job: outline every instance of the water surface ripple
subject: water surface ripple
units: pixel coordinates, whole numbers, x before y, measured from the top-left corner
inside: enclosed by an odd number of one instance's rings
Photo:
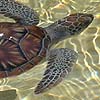
[[[100,0],[83,0],[85,1],[79,0],[17,0],[35,9],[40,15],[40,21],[39,26],[45,27],[46,26],[52,23],[58,19],[63,17],[71,13],[81,12],[82,13],[90,13],[94,15],[95,19],[94,19],[92,24],[83,32],[79,36],[75,36],[69,39],[62,41],[53,47],[54,48],[67,47],[73,49],[77,52],[79,53],[79,55],[77,63],[72,72],[69,76],[65,78],[65,81],[64,81],[56,87],[45,93],[37,96],[33,92],[34,89],[39,80],[42,78],[43,71],[44,71],[46,66],[46,62],[42,64],[37,65],[36,67],[25,73],[16,77],[4,79],[0,80],[0,89],[3,90],[13,88],[15,88],[18,92],[20,99],[21,100],[99,100],[100,98],[100,72]],[[2,16],[0,16],[0,21],[14,21],[11,19],[5,18]]]

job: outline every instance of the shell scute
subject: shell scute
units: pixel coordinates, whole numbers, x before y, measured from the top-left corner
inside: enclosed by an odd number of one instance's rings
[[[2,38],[1,36],[0,43],[0,55],[1,53],[0,60],[0,78],[11,76],[19,75],[20,74],[30,69],[40,62],[41,61],[44,56],[45,58],[47,46],[45,47],[44,41],[46,38],[46,33],[43,29],[36,26],[23,26],[12,24],[11,23],[9,27],[9,24],[5,23],[3,23],[0,27],[2,27],[3,30],[0,30],[0,33],[2,33],[4,34]],[[6,32],[5,30],[6,28]]]

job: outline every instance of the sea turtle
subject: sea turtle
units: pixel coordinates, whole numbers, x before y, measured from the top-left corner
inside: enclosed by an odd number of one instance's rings
[[[36,26],[39,22],[39,18],[36,12],[32,9],[24,5],[14,1],[15,0],[0,0],[0,14],[4,14],[4,16],[15,19],[15,23],[9,22],[1,22],[0,25],[0,74],[0,78],[2,78],[19,75],[20,74],[32,68],[36,65],[44,58],[46,58],[48,62],[47,66],[42,79],[41,80],[38,84],[35,90],[35,94],[38,94],[43,92],[51,88],[61,82],[64,77],[71,71],[77,59],[77,54],[75,51],[68,48],[62,48],[50,50],[50,47],[54,44],[62,40],[78,34],[82,32],[92,21],[93,19],[93,14],[75,13],[70,15],[61,19],[60,19],[47,27],[43,28]]]

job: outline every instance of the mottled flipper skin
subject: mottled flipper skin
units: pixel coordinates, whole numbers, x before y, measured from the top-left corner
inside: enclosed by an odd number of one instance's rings
[[[0,34],[4,34],[3,35],[0,39],[0,78],[2,78],[10,76],[18,75],[32,68],[40,62],[46,55],[46,53],[51,45],[58,42],[62,40],[81,33],[84,29],[86,29],[93,19],[93,15],[89,14],[85,14],[79,13],[72,14],[64,18],[60,19],[46,28],[42,28],[35,26],[34,25],[38,24],[39,20],[39,18],[36,12],[32,9],[24,5],[18,3],[13,0],[0,0],[0,14],[5,14],[3,15],[12,18],[16,21],[16,23],[4,22],[0,23]],[[61,48],[59,49],[55,49],[50,51],[47,55],[48,64],[47,65],[46,70],[43,77],[39,83],[38,84],[35,90],[35,94],[38,94],[44,92],[60,83],[65,76],[72,70],[73,66],[76,62],[77,58],[77,53],[74,51],[67,48]]]
[[[45,73],[44,71],[44,76],[40,82],[35,90],[35,93],[38,94],[44,92],[49,89],[50,89],[60,83],[65,76],[72,70],[73,66],[75,63],[77,59],[77,53],[74,51],[70,49],[66,48],[62,48],[58,49],[55,49],[50,51],[49,53],[49,57],[47,58],[48,62],[46,69]]]
[[[0,14],[4,14],[4,16],[12,18],[18,23],[22,25],[35,25],[39,23],[39,17],[37,13],[32,9],[24,5],[17,2],[14,1],[16,0],[0,0]]]
[[[46,91],[59,84],[66,75],[71,71],[74,66],[72,66],[76,63],[77,57],[77,53],[75,51],[65,48],[61,48],[59,49],[55,49],[49,52],[49,54],[47,54],[48,58],[47,57],[48,63],[48,64],[46,68],[46,71],[44,72],[44,76],[38,84],[38,85],[35,90],[35,94],[38,94]],[[59,41],[70,37],[74,35],[80,34],[92,21],[93,19],[93,15],[89,14],[75,13],[77,14],[72,14],[64,18],[57,21],[53,24],[47,27],[46,29],[50,36],[52,41],[52,43],[58,42]]]

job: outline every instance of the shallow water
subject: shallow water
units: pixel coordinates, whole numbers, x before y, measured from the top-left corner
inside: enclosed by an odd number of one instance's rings
[[[71,13],[81,12],[82,13],[84,12],[93,14],[95,17],[92,24],[83,32],[79,36],[75,36],[69,39],[62,41],[53,47],[54,48],[67,47],[75,50],[79,55],[78,60],[72,72],[67,76],[63,82],[49,91],[43,94],[39,95],[35,95],[33,91],[36,85],[42,77],[43,71],[44,71],[46,66],[46,62],[37,66],[29,71],[16,77],[10,78],[8,78],[0,80],[0,90],[12,89],[12,88],[17,90],[18,97],[19,99],[17,100],[99,100],[100,98],[100,77],[100,42],[100,0],[84,0],[84,2],[81,0],[17,0],[35,9],[40,15],[40,21],[39,26],[45,27],[46,26],[60,18],[61,18]],[[13,20],[6,18],[0,16],[1,21],[13,21]]]

